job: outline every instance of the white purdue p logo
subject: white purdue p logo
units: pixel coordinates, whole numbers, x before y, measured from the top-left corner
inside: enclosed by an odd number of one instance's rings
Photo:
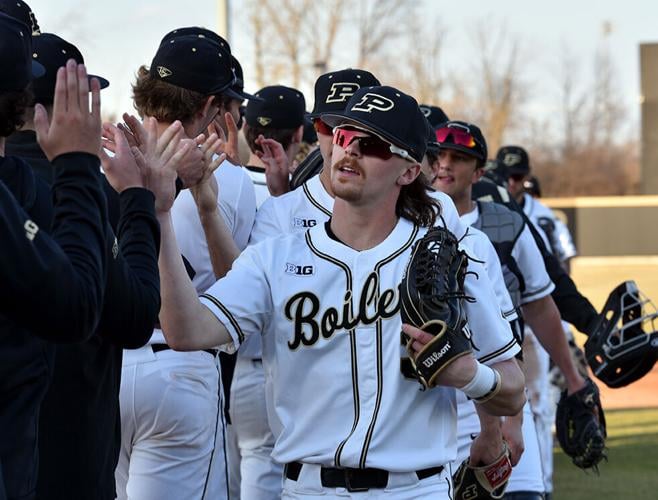
[[[361,101],[352,107],[350,111],[359,111],[369,113],[375,110],[386,112],[394,107],[394,102],[386,97],[373,93],[366,93],[361,99]]]
[[[330,88],[331,92],[326,99],[325,103],[342,102],[347,102],[349,99],[360,87],[358,84],[349,82],[334,82]]]

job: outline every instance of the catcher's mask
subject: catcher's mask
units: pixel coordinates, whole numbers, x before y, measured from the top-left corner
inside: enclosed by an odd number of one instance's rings
[[[641,378],[652,369],[658,357],[658,333],[657,329],[658,313],[654,304],[640,292],[634,281],[625,281],[611,292],[602,311],[599,326],[585,343],[585,353],[589,365],[596,377],[612,388],[623,387]]]

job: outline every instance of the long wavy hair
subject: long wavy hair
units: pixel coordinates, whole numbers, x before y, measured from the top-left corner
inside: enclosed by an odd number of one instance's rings
[[[410,184],[403,186],[397,201],[396,208],[396,214],[400,217],[407,219],[419,226],[428,227],[434,226],[437,218],[440,214],[441,208],[439,202],[428,194],[429,185],[426,176],[421,172],[415,180]]]

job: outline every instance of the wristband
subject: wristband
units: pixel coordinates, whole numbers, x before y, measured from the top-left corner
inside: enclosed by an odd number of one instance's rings
[[[476,373],[471,381],[467,384],[459,389],[466,394],[466,396],[478,403],[484,403],[496,395],[500,389],[501,385],[501,379],[500,375],[496,370],[478,362]]]

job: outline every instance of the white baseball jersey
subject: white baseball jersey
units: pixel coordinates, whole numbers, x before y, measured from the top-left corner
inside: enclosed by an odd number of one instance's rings
[[[270,193],[267,184],[265,171],[259,167],[245,166],[244,168],[251,179],[254,185],[256,200],[256,205],[259,209],[264,202],[264,201],[270,197]]]
[[[333,209],[334,199],[323,186],[319,175],[315,175],[298,188],[281,196],[268,198],[259,208],[250,239],[250,244],[255,244],[269,238],[290,233],[302,233],[309,229],[330,219]],[[446,227],[459,238],[466,232],[466,228],[461,223],[455,206],[451,198],[440,191],[429,191],[430,196],[438,200],[441,206],[441,215]],[[251,340],[245,345],[244,354],[253,357],[261,357],[256,341]],[[465,242],[469,255],[473,257],[477,256],[477,250],[471,249],[470,242]]]
[[[521,304],[525,304],[544,297],[552,293],[555,287],[547,273],[543,259],[535,241],[527,225],[522,231],[520,235],[515,242],[511,253],[519,268],[523,276],[525,288],[521,295]],[[461,216],[461,220],[465,225],[470,226],[476,222],[480,215],[477,205],[475,209]]]
[[[401,322],[398,288],[414,242],[423,236],[426,231],[401,218],[386,239],[374,248],[359,252],[339,242],[328,233],[328,225],[318,223],[305,234],[286,235],[268,239],[247,248],[235,262],[231,271],[202,295],[201,300],[228,330],[236,348],[249,335],[263,334],[263,363],[270,382],[277,439],[272,457],[280,463],[298,461],[338,467],[375,467],[393,471],[413,471],[450,462],[456,455],[455,389],[443,387],[421,392],[417,381],[404,378],[400,371],[401,344],[400,340]],[[477,262],[472,269],[480,276],[467,275],[464,293],[476,299],[465,306],[478,357],[489,364],[511,358],[520,350],[499,308],[486,272]]]

